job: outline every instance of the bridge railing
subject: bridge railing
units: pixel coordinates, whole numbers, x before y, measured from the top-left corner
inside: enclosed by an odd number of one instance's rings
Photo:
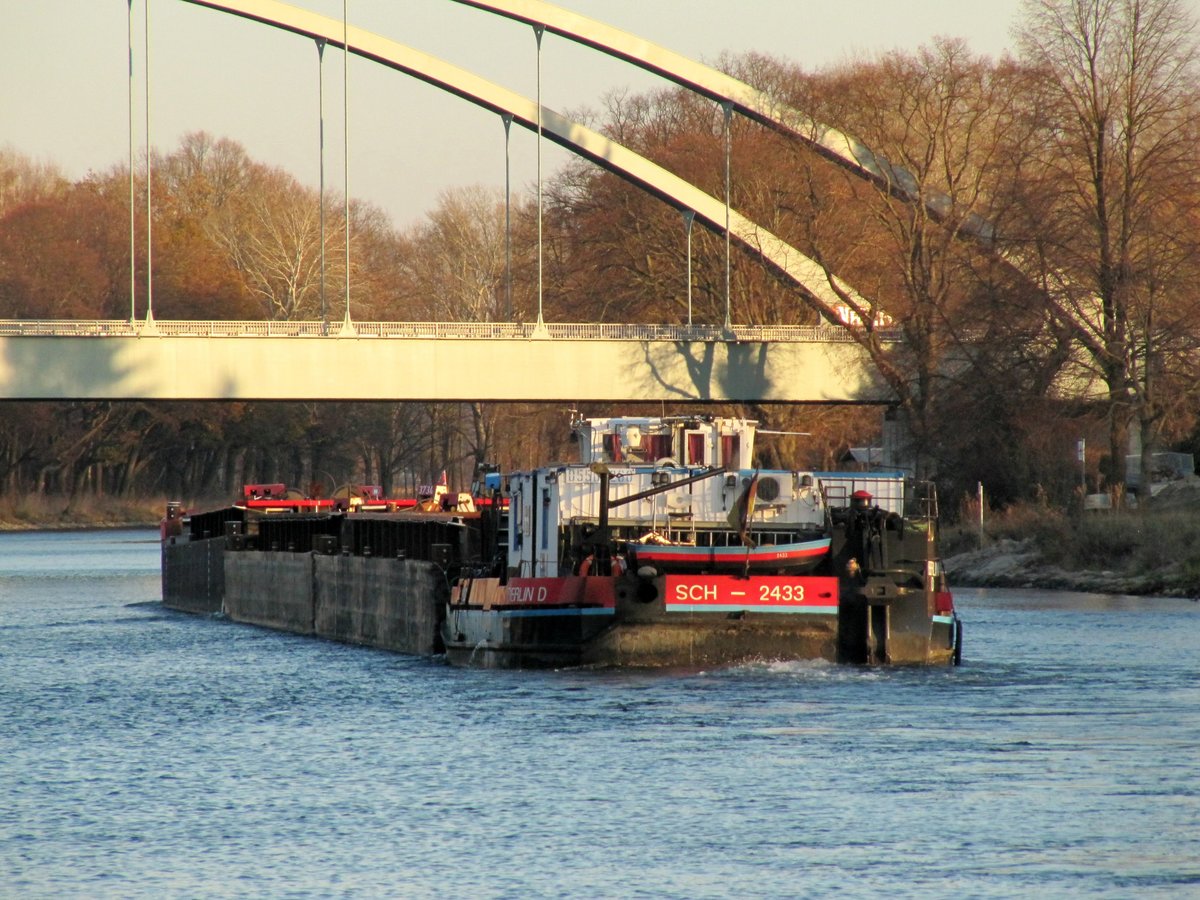
[[[123,320],[46,320],[0,319],[0,336],[145,337],[339,337],[409,339],[476,339],[483,340],[544,339],[642,341],[736,342],[846,342],[854,340],[849,329],[834,326],[734,325],[729,329],[714,325],[561,323],[534,324],[470,322],[355,322],[351,330],[344,330],[341,322],[301,321],[211,321],[157,320],[150,322]],[[884,339],[898,340],[900,335],[888,333]]]

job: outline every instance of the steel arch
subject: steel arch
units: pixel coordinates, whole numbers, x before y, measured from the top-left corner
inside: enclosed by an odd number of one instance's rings
[[[533,132],[540,126],[536,102],[445,61],[360,28],[347,25],[343,39],[343,22],[274,0],[182,0],[189,3],[224,12],[341,47],[348,45],[349,52],[402,72],[495,113],[511,116],[514,122]],[[725,231],[726,205],[683,179],[620,144],[544,106],[540,118],[541,134],[573,153],[587,159],[681,210],[692,210],[705,225],[719,234]],[[765,262],[828,308],[841,303],[843,296],[862,302],[854,288],[835,276],[828,276],[820,265],[766,229],[734,211],[729,210],[729,234],[745,248],[760,255]]]
[[[651,72],[718,102],[731,104],[735,111],[765,126],[794,137],[828,159],[912,202],[922,202],[935,217],[943,218],[950,212],[951,198],[940,192],[922,189],[908,170],[890,163],[854,137],[822,123],[731,76],[640,37],[541,0],[453,0],[458,3],[530,25],[541,26],[548,31]],[[994,241],[994,227],[982,217],[972,213],[961,228],[984,243]]]

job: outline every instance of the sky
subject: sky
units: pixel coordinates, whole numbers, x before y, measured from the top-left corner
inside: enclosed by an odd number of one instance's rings
[[[171,152],[186,133],[198,131],[235,140],[257,161],[281,167],[315,190],[320,178],[318,58],[314,41],[180,0],[132,0],[135,152],[142,155],[147,139],[145,96],[149,72],[149,141],[156,151]],[[961,37],[977,53],[998,56],[1011,49],[1022,0],[562,0],[557,4],[705,63],[751,51],[791,61],[811,71],[896,49],[913,51],[938,36]],[[72,180],[126,163],[129,151],[129,4],[124,0],[0,0],[0,26],[7,38],[0,59],[0,145],[59,168]],[[421,220],[443,191],[474,183],[503,188],[505,176],[504,130],[498,116],[392,70],[352,55],[348,65],[349,105],[343,108],[342,52],[330,47],[324,57],[325,178],[327,187],[374,203],[401,229]],[[350,23],[460,66],[532,99],[538,91],[536,46],[532,28],[447,0],[345,0]],[[644,92],[668,85],[659,78],[548,33],[541,44],[542,104],[563,112],[598,111],[609,92]],[[514,127],[510,147],[513,191],[535,190],[536,136]],[[294,5],[341,20],[343,0],[293,0]],[[544,178],[565,163],[567,152],[547,143],[541,152]],[[149,6],[149,64],[144,49],[146,2]],[[349,144],[349,167],[343,164],[343,145]]]

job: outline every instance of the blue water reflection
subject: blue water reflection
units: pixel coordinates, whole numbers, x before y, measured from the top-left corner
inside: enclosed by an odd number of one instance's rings
[[[158,604],[158,555],[152,532],[0,535],[0,896],[781,897],[889,893],[901,896],[1183,896],[1200,889],[1200,799],[1192,760],[1200,746],[1200,692],[1193,644],[1200,608],[1189,602],[1011,591],[958,591],[967,630],[966,666],[956,670],[879,670],[810,663],[768,663],[705,673],[483,672],[164,611]]]

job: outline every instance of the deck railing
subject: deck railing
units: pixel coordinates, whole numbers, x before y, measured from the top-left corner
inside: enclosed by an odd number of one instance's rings
[[[636,341],[724,342],[849,342],[855,338],[848,328],[829,326],[769,326],[735,325],[728,329],[712,325],[559,323],[536,324],[461,322],[356,322],[347,330],[341,322],[299,321],[207,321],[157,320],[150,322],[123,320],[46,320],[0,319],[0,336],[141,337],[334,337],[420,339],[519,340],[542,339]],[[885,340],[899,340],[899,334],[886,333]]]

